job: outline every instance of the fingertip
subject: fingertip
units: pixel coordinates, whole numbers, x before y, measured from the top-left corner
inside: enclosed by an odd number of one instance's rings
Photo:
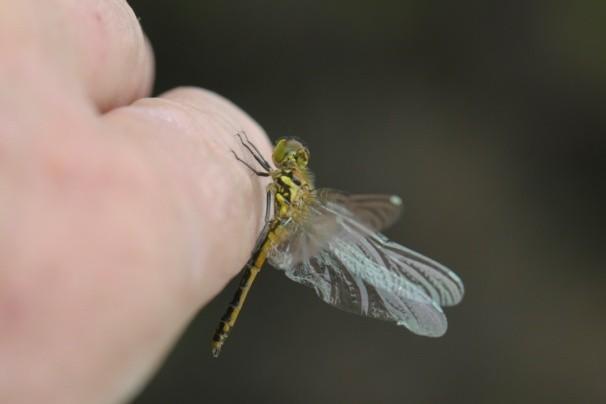
[[[154,165],[159,166],[157,177],[178,191],[174,192],[181,200],[176,203],[183,207],[180,220],[182,237],[178,238],[190,246],[191,260],[195,262],[190,275],[184,276],[186,295],[193,296],[191,302],[198,307],[214,297],[245,264],[261,227],[265,201],[265,180],[257,177],[233,157],[232,150],[244,158],[250,158],[235,134],[244,130],[251,141],[267,157],[270,153],[271,147],[267,136],[261,127],[249,116],[233,103],[213,92],[193,87],[181,87],[169,91],[156,98],[146,98],[108,114],[107,119],[141,141],[145,150],[149,151]]]
[[[105,1],[87,0],[74,2],[77,6],[62,4],[58,7],[65,8],[64,17],[66,26],[70,27],[66,35],[71,35],[77,39],[64,42],[71,45],[74,63],[79,74],[73,79],[79,79],[84,87],[86,93],[99,111],[104,112],[130,103],[137,99],[150,93],[154,74],[154,64],[152,48],[148,39],[144,33],[135,12],[126,1],[118,0]],[[55,46],[64,46],[62,43]]]
[[[140,50],[143,54],[140,59],[141,67],[139,70],[141,71],[141,76],[138,82],[139,86],[132,98],[137,99],[148,96],[152,93],[155,76],[155,61],[153,47],[147,35],[143,34],[143,45]]]
[[[214,121],[214,124],[220,128],[222,132],[226,132],[230,135],[224,138],[228,144],[233,145],[236,139],[235,134],[239,131],[243,130],[254,144],[260,149],[264,156],[270,156],[272,148],[269,138],[262,127],[249,115],[234,103],[226,98],[212,91],[198,87],[188,86],[182,86],[167,91],[159,96],[159,98],[171,100],[185,106],[191,107],[201,116]]]

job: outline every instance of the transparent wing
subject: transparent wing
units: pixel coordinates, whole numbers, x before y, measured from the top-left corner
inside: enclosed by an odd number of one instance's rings
[[[389,268],[406,276],[408,280],[420,287],[425,293],[441,306],[450,306],[455,305],[461,301],[464,293],[464,287],[462,282],[456,274],[443,265],[408,248],[389,240],[376,232],[381,229],[392,224],[399,217],[402,207],[400,197],[385,195],[348,195],[338,191],[324,189],[317,192],[320,207],[317,211],[316,218],[312,226],[326,221],[331,222],[340,220],[350,224],[349,228],[356,228],[358,233],[375,249],[388,255],[393,266]],[[324,233],[326,228],[320,227]],[[309,232],[309,228],[302,229]],[[335,232],[336,226],[331,230]],[[329,238],[324,234],[324,239]],[[358,226],[353,225],[357,222]]]
[[[457,276],[439,264],[388,240],[360,221],[344,206],[328,195],[334,195],[333,191],[318,192],[318,200],[310,209],[307,220],[303,224],[288,223],[290,237],[272,251],[269,258],[272,265],[283,270],[290,279],[313,288],[322,300],[346,311],[395,322],[418,334],[430,336],[440,336],[446,331],[447,321],[439,305],[459,301],[463,293],[462,284]]]
[[[381,231],[393,225],[399,218],[401,214],[403,206],[401,198],[395,195],[379,194],[348,194],[343,192],[330,189],[321,189],[317,191],[319,199],[325,202],[330,202],[344,207],[361,223],[372,230]]]

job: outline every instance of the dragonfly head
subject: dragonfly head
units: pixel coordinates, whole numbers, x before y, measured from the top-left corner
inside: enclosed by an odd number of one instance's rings
[[[303,168],[307,167],[309,159],[309,150],[300,142],[291,138],[282,138],[275,145],[272,156],[273,161],[277,167],[286,168]]]

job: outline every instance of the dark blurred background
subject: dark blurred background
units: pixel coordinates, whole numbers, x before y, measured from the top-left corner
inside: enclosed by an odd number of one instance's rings
[[[155,48],[157,63],[157,93],[178,85],[199,85],[225,95],[251,114],[273,138],[294,134],[308,143],[319,185],[357,192],[392,192],[404,197],[405,217],[387,235],[456,269],[468,289],[462,304],[447,311],[450,327],[443,339],[421,338],[393,325],[345,314],[322,303],[311,290],[295,284],[273,269],[264,270],[220,359],[213,360],[208,349],[210,337],[237,285],[233,283],[200,313],[152,381],[134,402],[139,403],[606,403],[606,279],[603,252],[606,239],[606,2],[600,0],[556,1],[268,1],[229,2],[217,0],[144,1],[130,1]]]

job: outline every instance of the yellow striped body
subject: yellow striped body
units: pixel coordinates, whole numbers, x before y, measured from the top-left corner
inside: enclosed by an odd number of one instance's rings
[[[273,181],[268,185],[268,190],[273,197],[274,205],[274,213],[273,218],[269,225],[267,234],[247,264],[238,289],[226,312],[222,318],[212,340],[212,352],[214,357],[219,356],[223,345],[235,323],[241,311],[247,296],[256,277],[266,260],[272,249],[285,239],[288,235],[282,224],[289,221],[299,222],[304,220],[308,206],[316,198],[313,189],[313,178],[307,167],[309,152],[298,141],[291,139],[282,139],[275,145],[273,156],[273,161],[277,168],[266,173],[256,173],[270,176]],[[245,163],[251,170],[253,169]]]
[[[235,323],[241,311],[247,296],[258,273],[265,262],[270,251],[286,234],[283,228],[278,226],[277,221],[274,221],[264,241],[246,266],[246,270],[242,277],[239,288],[218,326],[211,343],[212,353],[214,357],[218,357],[221,351],[223,345]]]

